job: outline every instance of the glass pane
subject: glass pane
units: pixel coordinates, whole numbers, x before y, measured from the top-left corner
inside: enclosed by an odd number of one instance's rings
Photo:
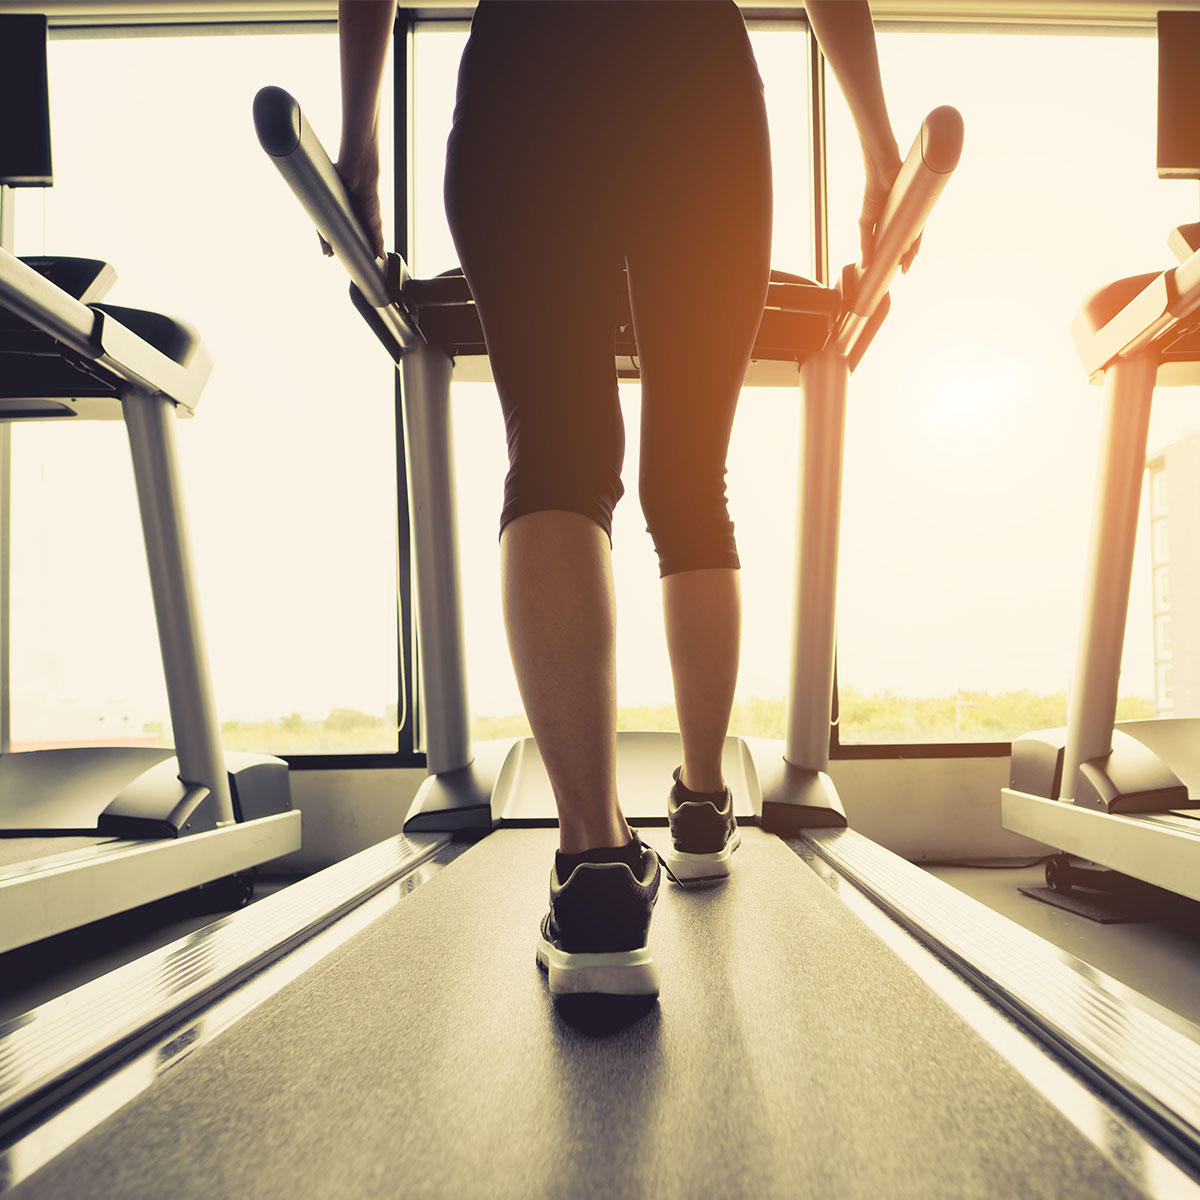
[[[250,104],[259,86],[276,82],[294,93],[328,148],[335,151],[340,107],[336,34],[326,25],[321,33],[264,32],[240,36],[161,36],[51,41],[50,66],[56,186],[45,195],[22,194],[16,220],[17,252],[97,256],[114,264],[120,277],[112,302],[161,310],[197,327],[216,364],[195,418],[176,427],[218,707],[229,747],[293,753],[396,751],[397,677],[393,367],[346,299],[344,275],[321,255],[306,217],[256,142]],[[20,745],[135,738],[171,739],[125,433],[120,424],[22,426],[14,439],[13,738]],[[391,95],[385,90],[383,178],[391,180]]]
[[[1151,527],[1152,545],[1152,559],[1155,564],[1166,563],[1169,558],[1168,524],[1166,520],[1153,520]]]
[[[1156,659],[1164,660],[1169,658],[1171,649],[1170,638],[1170,615],[1163,615],[1155,618],[1155,647]]]
[[[1150,471],[1151,491],[1151,516],[1156,517],[1165,515],[1167,511],[1166,484],[1166,475],[1160,466]]]
[[[914,270],[893,287],[894,310],[852,381],[849,401],[839,603],[840,739],[846,742],[997,740],[1062,722],[1073,670],[1103,396],[1084,379],[1070,336],[1071,320],[1089,291],[1119,277],[1173,265],[1164,241],[1171,227],[1194,216],[1194,187],[1155,178],[1156,59],[1154,38],[886,32],[879,39],[885,88],[903,154],[926,111],[950,102],[964,113],[964,158],[934,214]],[[862,174],[856,139],[844,104],[831,80],[829,136],[833,262],[856,259]],[[1147,503],[1132,588],[1120,715],[1151,715],[1154,682]],[[1185,389],[1163,389],[1156,403],[1149,450],[1169,444],[1196,398]]]
[[[728,464],[728,490],[743,565],[744,619],[743,656],[734,731],[763,735],[782,731],[791,594],[791,568],[799,423],[797,389],[746,389],[740,403]],[[508,654],[499,603],[498,521],[506,466],[504,426],[492,386],[457,382],[452,391],[469,684],[475,737],[509,736],[528,731]],[[657,563],[636,498],[640,387],[631,383],[620,388],[627,440],[624,474],[628,494],[614,513],[613,560],[619,615],[618,654],[619,727],[646,729],[677,727],[662,627]],[[776,268],[804,275],[811,273],[805,35],[801,27],[752,29],[751,37],[766,88],[773,149],[775,197],[773,263]],[[415,49],[415,272],[427,277],[457,264],[443,212],[442,191],[445,144],[451,123],[458,63],[467,35],[466,25],[430,22],[418,27]]]

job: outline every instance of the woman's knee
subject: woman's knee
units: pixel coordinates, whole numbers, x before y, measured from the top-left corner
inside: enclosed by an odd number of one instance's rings
[[[530,465],[518,463],[511,466],[506,481],[500,524],[501,531],[516,518],[537,512],[560,511],[577,513],[595,522],[608,536],[611,543],[613,512],[623,493],[619,470],[599,473],[572,472],[561,463],[554,464],[553,469],[530,469]]]
[[[733,523],[729,515],[723,476],[707,481],[681,479],[683,468],[677,476],[661,472],[641,476],[639,491],[643,514],[658,557],[661,576],[705,568],[739,568],[739,564]]]

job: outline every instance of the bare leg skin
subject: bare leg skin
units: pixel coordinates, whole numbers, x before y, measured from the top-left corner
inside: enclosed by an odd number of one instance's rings
[[[554,510],[527,514],[508,523],[501,536],[501,580],[504,615],[510,651],[526,713],[552,785],[559,814],[559,851],[569,853],[628,844],[631,836],[620,810],[616,789],[616,734],[615,601],[608,536],[596,523],[578,513]]]
[[[730,719],[740,655],[741,603],[739,571],[725,567],[675,573],[662,579],[664,617],[679,726],[683,744],[683,767],[680,778],[685,787],[696,792],[718,793],[725,787],[722,771],[722,753]]]

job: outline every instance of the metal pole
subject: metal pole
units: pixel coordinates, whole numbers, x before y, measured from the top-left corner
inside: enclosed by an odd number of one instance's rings
[[[11,474],[12,456],[11,423],[3,421],[0,425],[0,754],[9,753],[11,746],[11,513],[12,489]],[[0,185],[0,250],[12,252],[14,247],[15,190],[7,185]]]
[[[1157,364],[1152,354],[1130,360],[1118,359],[1107,371],[1105,382],[1105,414],[1094,500],[1092,526],[1074,681],[1071,695],[1060,799],[1073,800],[1078,770],[1083,762],[1107,756],[1111,752],[1148,433]]]
[[[184,783],[207,786],[213,796],[217,826],[233,824],[234,814],[194,577],[175,442],[175,406],[167,396],[130,388],[122,398],[135,476],[180,777]]]
[[[412,601],[414,576],[411,526],[408,498],[408,466],[405,452],[402,371],[398,368],[394,384],[396,464],[398,671],[398,750],[403,756],[417,753],[420,737],[420,706],[416,701],[419,683],[419,661]],[[411,261],[412,236],[411,215],[414,209],[412,159],[415,119],[413,13],[402,7],[398,7],[393,32],[394,193],[395,203],[394,248],[404,262]]]
[[[800,370],[805,412],[797,526],[794,617],[787,707],[784,758],[795,766],[822,771],[828,766],[830,747],[830,720],[836,633],[836,594],[845,413],[849,368],[846,360],[830,347],[806,360]]]
[[[453,454],[449,404],[452,361],[445,352],[422,342],[405,354],[401,362],[409,506],[416,565],[418,643],[427,764],[431,775],[463,768],[472,762],[459,563]]]
[[[816,282],[829,286],[828,208],[828,181],[826,127],[827,112],[824,65],[825,60],[813,31],[809,25],[808,42],[810,140],[810,195],[812,199],[812,269]]]

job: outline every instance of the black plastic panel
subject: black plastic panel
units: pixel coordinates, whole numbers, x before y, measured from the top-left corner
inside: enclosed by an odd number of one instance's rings
[[[1200,179],[1200,73],[1200,11],[1164,11],[1158,13],[1158,81],[1157,170],[1160,178],[1181,179]]]
[[[49,186],[53,183],[47,69],[47,18],[41,14],[0,15],[0,124],[0,184],[20,186]]]

